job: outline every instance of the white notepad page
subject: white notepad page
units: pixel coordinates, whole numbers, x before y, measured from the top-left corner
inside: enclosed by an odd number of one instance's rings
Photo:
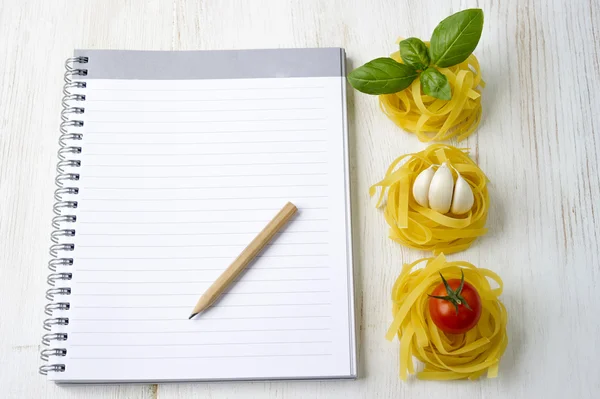
[[[72,280],[61,285],[71,286],[69,325],[59,328],[68,333],[67,341],[52,344],[67,349],[64,372],[50,374],[51,380],[75,382],[153,381],[354,377],[355,365],[348,196],[344,82],[342,77],[306,77],[296,78],[177,80],[88,79],[84,113],[79,119],[84,120],[82,150],[78,184],[76,236],[68,239],[75,244]],[[198,298],[288,200],[300,209],[294,218],[211,309],[192,320],[187,319]]]

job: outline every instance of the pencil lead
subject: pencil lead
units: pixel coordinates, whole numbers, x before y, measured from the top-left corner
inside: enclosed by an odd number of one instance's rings
[[[191,319],[199,313],[192,313],[190,317],[188,318]]]

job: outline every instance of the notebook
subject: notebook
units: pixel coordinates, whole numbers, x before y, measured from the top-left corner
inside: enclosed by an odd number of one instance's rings
[[[50,268],[44,329],[41,373],[57,383],[105,383],[234,380],[355,378],[356,374],[355,326],[354,319],[344,50],[339,48],[171,52],[79,50],[67,61],[55,198]],[[298,214],[210,309],[192,320],[187,320],[198,298],[288,200],[298,206]]]

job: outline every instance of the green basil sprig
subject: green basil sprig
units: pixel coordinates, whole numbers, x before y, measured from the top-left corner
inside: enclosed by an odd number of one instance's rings
[[[450,100],[452,95],[450,86],[446,77],[435,67],[444,68],[456,65],[466,60],[476,47],[480,39],[483,27],[483,11],[479,9],[467,9],[454,14],[443,20],[435,29],[430,40],[430,47],[417,38],[412,37],[399,42],[400,54],[403,64],[387,57],[375,59],[352,71],[348,76],[349,83],[356,89],[362,92],[375,95],[396,93],[403,90],[410,86],[415,79],[420,77],[422,90],[426,94],[442,100]]]
[[[432,62],[439,67],[449,67],[465,61],[474,50],[479,42],[482,33],[484,17],[481,9],[469,9],[455,14],[445,19],[435,28],[430,41],[430,54]]]
[[[411,66],[419,70],[424,70],[430,65],[430,59],[427,46],[424,42],[417,38],[412,37],[401,41],[399,44],[401,57],[404,63]]]
[[[429,67],[420,75],[421,83],[421,87],[424,93],[430,96],[443,100],[451,100],[451,89],[448,81],[446,77],[439,71],[433,67]]]
[[[389,94],[404,90],[417,78],[418,74],[414,68],[408,65],[401,64],[390,58],[385,57],[375,59],[356,69],[349,74],[348,79],[353,87],[362,92],[369,94]]]

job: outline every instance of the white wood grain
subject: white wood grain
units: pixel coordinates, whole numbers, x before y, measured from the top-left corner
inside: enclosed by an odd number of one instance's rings
[[[596,289],[600,283],[600,137],[600,3],[592,1],[463,1],[403,0],[206,1],[188,0],[1,1],[0,9],[0,275],[0,396],[4,398],[308,398],[428,398],[432,397],[511,398],[597,397],[600,389],[600,297]],[[476,159],[491,181],[490,233],[468,251],[451,256],[496,270],[505,279],[504,301],[509,311],[509,347],[502,361],[499,379],[470,382],[436,383],[398,380],[398,342],[388,343],[383,337],[391,318],[388,292],[403,262],[425,255],[390,242],[382,215],[374,209],[366,190],[382,176],[389,162],[400,154],[421,150],[425,146],[393,125],[378,109],[375,97],[349,92],[358,314],[361,376],[357,381],[243,383],[57,387],[37,374],[49,236],[64,58],[70,56],[73,48],[158,49],[165,50],[329,46],[345,46],[351,67],[394,51],[396,36],[428,37],[437,22],[454,11],[474,6],[483,7],[486,19],[483,37],[476,52],[488,85],[483,93],[484,119],[477,133],[466,141]]]

